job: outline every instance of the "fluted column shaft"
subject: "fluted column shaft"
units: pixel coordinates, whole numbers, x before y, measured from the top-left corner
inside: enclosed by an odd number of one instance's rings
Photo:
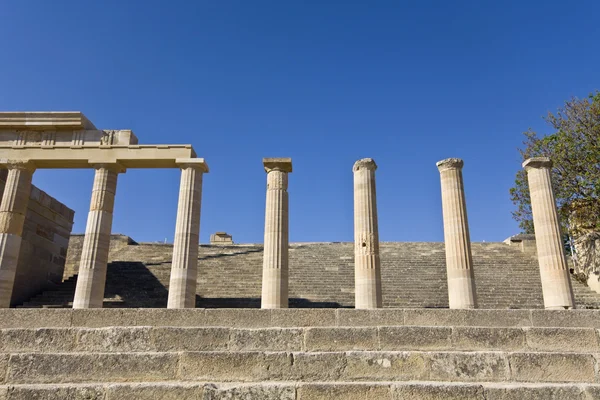
[[[262,159],[267,173],[267,185],[264,242],[263,271],[262,285],[261,308],[288,308],[288,250],[289,244],[288,189],[288,173],[292,171],[291,159]]]
[[[449,308],[454,309],[468,309],[477,308],[477,304],[471,246],[462,173],[463,161],[454,157],[441,161],[436,164],[440,172],[443,214],[445,247],[449,301]]]
[[[8,174],[4,191],[0,205],[0,308],[9,308],[11,300],[22,239],[22,233],[31,190],[31,183],[34,170],[33,164],[26,162],[7,163]]]
[[[174,242],[168,301],[168,308],[194,308],[196,303],[196,294],[200,222],[203,172],[208,172],[206,165],[202,159],[197,159],[201,161],[194,163],[192,162],[181,164],[181,177],[177,217]]]
[[[101,308],[103,303],[112,224],[118,173],[124,171],[117,165],[100,164],[95,166],[95,174],[90,207],[83,245],[75,295],[72,308]]]
[[[552,163],[550,159],[545,157],[537,157],[526,160],[523,165],[527,172],[537,249],[545,309],[565,309],[574,308],[575,304],[569,272],[565,257],[554,194],[552,189],[551,174]]]
[[[354,226],[355,282],[355,309],[370,309],[382,307],[381,273],[379,249],[378,224],[376,197],[375,170],[377,166],[373,159],[368,158],[357,161],[353,166],[354,184]]]

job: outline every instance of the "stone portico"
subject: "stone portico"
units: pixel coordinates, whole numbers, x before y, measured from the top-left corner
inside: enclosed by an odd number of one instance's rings
[[[196,306],[203,173],[210,172],[204,158],[198,158],[191,145],[139,144],[136,135],[130,130],[98,130],[81,112],[0,112],[0,167],[6,169],[6,181],[0,205],[0,307],[9,307],[23,238],[24,221],[30,195],[32,178],[36,170],[81,168],[94,170],[94,181],[85,235],[82,243],[73,308],[102,308],[110,253],[114,202],[117,194],[118,176],[133,168],[176,168],[181,170],[180,189],[169,283],[168,308],[191,308]],[[292,171],[292,158],[264,158],[263,163],[267,178],[264,246],[262,250],[262,275],[260,300],[262,308],[288,308],[290,268],[288,176]],[[478,308],[475,286],[477,263],[473,263],[462,176],[463,160],[452,158],[437,163],[441,179],[447,287],[450,308]],[[573,290],[560,241],[560,233],[550,181],[551,162],[547,159],[530,159],[523,164],[527,171],[532,195],[532,204],[545,308],[574,308]],[[378,231],[375,179],[376,164],[373,159],[360,159],[353,165],[355,238],[354,249],[354,307],[367,309],[382,307],[387,294],[382,289],[382,268]],[[222,233],[212,238],[221,245],[232,245],[231,236]]]
[[[0,207],[0,307],[9,307],[22,238],[22,234],[33,173],[38,169],[86,168],[95,170],[95,175],[90,208],[79,268],[80,275],[73,304],[73,308],[87,308],[102,307],[112,223],[112,215],[117,188],[118,175],[132,168],[178,168],[182,170],[178,219],[175,235],[179,250],[173,255],[174,283],[172,290],[174,298],[190,298],[189,292],[195,293],[195,276],[196,266],[194,254],[198,247],[202,174],[208,172],[208,167],[204,159],[198,158],[191,145],[139,145],[137,138],[131,130],[98,130],[81,112],[0,112],[0,166],[8,170],[5,187]],[[190,301],[173,301],[172,307],[189,307]],[[182,278],[186,284],[178,284]]]

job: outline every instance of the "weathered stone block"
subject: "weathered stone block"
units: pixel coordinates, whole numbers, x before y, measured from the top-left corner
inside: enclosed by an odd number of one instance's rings
[[[379,327],[379,337],[381,350],[430,350],[437,349],[441,350],[450,348],[450,337],[452,333],[452,329],[448,327],[426,327],[403,326],[399,327]]]
[[[461,381],[465,382],[476,381],[480,382],[489,381],[504,381],[508,379],[508,364],[505,356],[498,353],[484,353],[480,352],[476,353],[446,352],[448,353],[430,353],[431,361],[430,379],[434,380],[449,381]]]
[[[440,384],[428,382],[430,383],[400,384],[392,385],[393,400],[412,400],[414,399],[425,400],[484,400],[482,385],[471,385],[446,383]]]
[[[54,327],[71,327],[72,310],[68,309],[0,309],[0,329],[7,328],[31,328]]]
[[[169,309],[163,308],[161,309],[135,309],[129,318],[135,322],[135,325],[142,326],[177,326],[184,327],[193,326],[197,327],[210,325],[207,321],[206,313],[204,309],[198,308],[176,309]]]
[[[299,387],[297,391],[297,400],[331,400],[335,399],[344,400],[363,400],[367,399],[388,400],[392,400],[390,386],[386,384],[376,384],[372,383],[366,384],[330,383],[332,384],[304,384]]]
[[[76,339],[76,334],[75,330],[67,328],[50,328],[28,329],[4,329],[0,330],[0,351],[9,353],[20,352],[49,352],[72,351],[75,345]]]
[[[525,334],[522,328],[499,328],[477,327],[454,327],[452,334],[452,348],[458,350],[510,350],[517,351],[525,348]]]
[[[7,388],[6,399],[9,400],[62,400],[66,399],[73,400],[105,400],[105,389],[101,386],[89,385],[78,387],[69,386],[63,387],[55,385],[49,386],[12,386]]]
[[[405,313],[403,309],[373,309],[369,310],[347,309],[337,309],[337,326],[381,326],[404,325],[404,315]]]
[[[305,343],[306,351],[338,351],[361,350],[377,350],[379,349],[377,328],[373,327],[361,328],[353,328],[349,327],[345,328],[310,328],[306,330]]]
[[[204,385],[196,383],[184,383],[180,382],[174,383],[170,383],[160,382],[162,383],[114,384],[107,387],[107,400],[119,400],[123,399],[132,400],[161,399],[159,400],[179,400],[183,399],[190,400],[200,400],[204,399]]]
[[[531,310],[532,324],[536,327],[581,327],[600,328],[600,310]]]
[[[350,380],[373,380],[377,381],[382,380],[394,381],[426,379],[428,375],[429,365],[429,358],[426,353],[416,352],[348,352],[346,355],[347,364],[342,373],[342,378]]]
[[[231,330],[229,347],[231,351],[250,351],[257,350],[280,351],[302,351],[304,332],[302,329],[285,328],[268,328],[266,329],[233,329]]]
[[[485,400],[544,400],[548,399],[555,400],[567,400],[582,399],[583,391],[581,388],[574,386],[563,387],[559,386],[516,386],[512,384],[508,386],[488,387],[485,388]]]
[[[306,381],[334,381],[340,379],[345,363],[345,354],[337,352],[325,352],[323,353],[294,353],[290,354],[291,358],[291,367],[285,377],[287,380]]]
[[[329,326],[331,327],[336,326],[336,309],[273,309],[270,311],[271,315],[271,326],[278,327],[292,327]]]
[[[83,352],[131,352],[152,351],[156,350],[150,340],[150,327],[109,327],[107,328],[81,329],[78,330],[76,350]]]
[[[508,356],[511,371],[512,379],[516,381],[537,382],[589,382],[591,383],[595,381],[595,362],[593,356],[585,354],[561,353],[515,353]]]
[[[271,326],[271,310],[251,309],[206,309],[205,326],[236,327],[252,328],[267,327]]]
[[[273,400],[296,400],[296,391],[294,385],[286,385],[271,383],[262,383],[257,385],[237,385],[230,387],[224,383],[218,386],[212,385],[207,385],[204,390],[204,400],[245,400],[250,399]]]
[[[180,371],[182,379],[193,380],[233,382],[240,382],[274,380],[281,380],[289,370],[291,363],[291,358],[289,354],[285,353],[241,352],[236,353],[218,352],[189,352],[183,354],[180,363]]]
[[[92,328],[118,326],[134,326],[139,325],[136,321],[136,309],[126,309],[116,308],[114,309],[77,309],[69,310],[71,314],[73,327],[87,327]]]
[[[151,330],[151,339],[157,351],[218,351],[227,349],[230,337],[230,328],[203,327],[199,328],[187,327],[156,327]]]
[[[591,328],[530,328],[526,333],[527,344],[529,348],[541,351],[553,351],[566,352],[570,351],[579,352],[595,352],[599,350],[598,338],[595,330]]]
[[[0,354],[0,384],[2,384],[6,382],[7,372],[9,360],[10,355],[6,354],[2,354],[1,356]]]
[[[98,382],[106,382],[172,380],[176,378],[179,355],[175,354],[161,353],[107,353],[85,354],[79,353],[71,354],[60,353],[56,354],[19,354],[11,356],[8,369],[7,382],[12,383],[31,383]]]

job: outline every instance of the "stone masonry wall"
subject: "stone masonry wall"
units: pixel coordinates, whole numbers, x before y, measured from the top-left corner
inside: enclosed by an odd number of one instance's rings
[[[79,263],[81,255],[84,237],[84,234],[74,234],[70,236],[64,271],[62,279],[65,280],[78,273]],[[117,251],[129,245],[137,245],[137,243],[131,238],[125,235],[119,234],[113,234],[111,237],[110,246],[109,250],[111,255]]]
[[[34,295],[61,282],[74,218],[74,211],[36,187],[32,186],[24,228],[23,235],[11,304],[18,304]],[[0,173],[0,199],[3,194],[7,175],[7,170],[2,169]]]

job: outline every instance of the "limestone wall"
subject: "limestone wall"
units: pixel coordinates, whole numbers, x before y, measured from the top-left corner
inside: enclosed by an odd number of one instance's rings
[[[19,260],[12,297],[11,304],[19,304],[33,295],[62,281],[62,279],[70,236],[75,212],[43,191],[33,186],[31,192],[24,228]],[[0,198],[3,193],[7,174],[7,170],[3,169],[0,172]]]

